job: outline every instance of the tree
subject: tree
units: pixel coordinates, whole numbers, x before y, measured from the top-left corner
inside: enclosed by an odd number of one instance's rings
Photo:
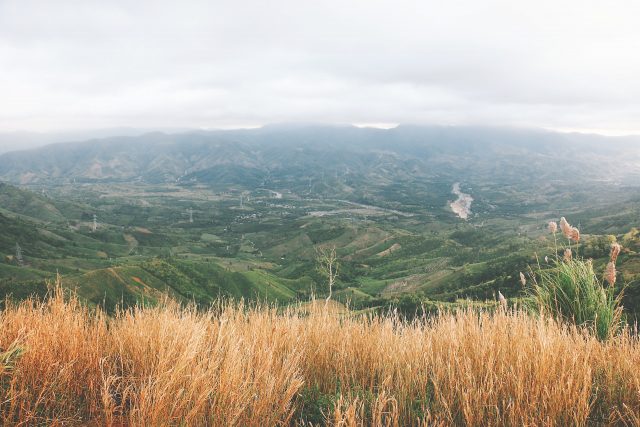
[[[324,305],[327,305],[332,296],[332,292],[335,281],[338,275],[339,265],[335,246],[331,247],[316,247],[316,261],[318,265],[317,270],[318,268],[319,273],[327,278],[329,290],[329,294]]]

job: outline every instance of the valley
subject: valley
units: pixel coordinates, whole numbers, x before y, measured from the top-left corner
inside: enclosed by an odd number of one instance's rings
[[[580,225],[584,235],[581,250],[599,264],[606,256],[609,239],[627,240],[621,267],[632,308],[640,294],[636,228],[640,202],[635,168],[613,181],[602,181],[599,165],[612,159],[606,152],[592,165],[593,159],[578,159],[569,167],[556,167],[554,154],[543,145],[519,146],[533,158],[544,156],[544,163],[516,164],[502,145],[479,156],[474,144],[466,142],[467,129],[440,130],[415,128],[398,133],[330,127],[269,129],[192,135],[144,135],[123,143],[120,139],[51,146],[25,154],[18,152],[0,155],[0,177],[11,184],[0,185],[2,232],[0,240],[0,292],[20,298],[32,293],[45,296],[48,282],[59,272],[63,285],[91,303],[113,310],[117,305],[154,304],[167,293],[177,300],[207,306],[223,296],[285,304],[325,295],[328,289],[315,261],[318,248],[336,248],[341,268],[333,298],[360,311],[401,305],[408,312],[426,304],[456,304],[468,298],[480,301],[493,300],[498,291],[510,298],[520,298],[519,272],[536,262],[536,255],[551,254],[553,243],[544,226],[551,219],[567,216]],[[512,131],[483,130],[477,137],[511,144]],[[22,248],[24,265],[15,261],[16,243]],[[322,142],[329,147],[320,154],[314,144]],[[55,164],[61,158],[75,160],[67,166]],[[339,148],[340,140],[360,141]],[[466,181],[475,183],[472,194],[465,188]],[[443,145],[442,139],[463,141]],[[581,167],[582,175],[576,176],[573,167]]]

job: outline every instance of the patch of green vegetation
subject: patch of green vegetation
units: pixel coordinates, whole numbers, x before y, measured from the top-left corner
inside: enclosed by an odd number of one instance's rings
[[[356,176],[330,181],[318,174],[301,184],[291,178],[274,174],[258,188],[250,186],[254,176],[249,172],[244,186],[179,183],[130,184],[125,181],[94,183],[84,186],[68,184],[47,187],[45,196],[13,186],[4,192],[16,200],[0,211],[0,283],[6,286],[5,293],[25,283],[25,292],[13,293],[26,298],[28,288],[41,293],[36,284],[61,272],[66,286],[77,288],[80,296],[95,304],[105,304],[111,309],[119,304],[155,303],[165,291],[181,302],[193,301],[204,308],[220,297],[255,299],[282,304],[326,295],[325,279],[318,273],[315,258],[318,246],[336,246],[341,269],[334,290],[335,299],[357,310],[391,307],[410,295],[424,303],[459,305],[460,299],[495,300],[498,290],[510,300],[523,295],[517,274],[536,262],[535,254],[545,252],[553,243],[542,228],[551,210],[571,209],[593,234],[585,236],[579,251],[601,268],[610,241],[617,238],[629,250],[620,256],[620,277],[628,286],[624,302],[630,318],[640,303],[640,237],[629,229],[640,202],[630,202],[622,209],[607,208],[592,198],[584,209],[585,194],[567,199],[559,189],[540,191],[521,179],[511,184],[481,180],[463,189],[473,192],[477,216],[463,222],[450,212],[451,186],[460,176],[414,176],[391,164],[393,173],[382,179],[372,167],[370,181]],[[38,213],[42,203],[51,203],[63,217],[47,222]],[[24,266],[20,268],[14,257],[16,242],[23,248]],[[98,214],[99,226],[94,232],[90,228],[94,212]],[[264,189],[268,185],[285,195],[280,199]],[[194,223],[190,223],[187,209],[193,209]],[[345,192],[343,201],[330,192]],[[325,212],[327,216],[312,216],[310,212]],[[225,175],[224,170],[206,172]],[[606,234],[596,234],[600,225]],[[395,209],[396,213],[379,209]]]
[[[612,336],[621,328],[623,320],[622,316],[621,295],[612,284],[608,286],[597,278],[592,262],[581,259],[570,259],[568,260],[555,260],[551,267],[537,272],[535,282],[530,288],[531,300],[530,308],[539,312],[550,313],[561,320],[586,327],[593,331],[598,338],[604,340]]]
[[[328,415],[332,413],[336,403],[340,397],[339,393],[327,394],[322,392],[317,385],[302,388],[297,397],[296,411],[292,419],[298,420],[301,425],[324,425],[327,421]]]

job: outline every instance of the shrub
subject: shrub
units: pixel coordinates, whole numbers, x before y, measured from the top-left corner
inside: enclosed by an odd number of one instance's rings
[[[534,310],[552,315],[557,318],[580,326],[584,326],[593,331],[598,338],[607,339],[622,327],[622,308],[620,304],[622,293],[616,294],[613,286],[606,286],[598,280],[591,262],[579,259],[555,260],[552,269],[540,270],[530,291],[532,298]]]
[[[592,261],[573,256],[573,252],[570,246],[572,241],[577,243],[580,239],[579,230],[570,226],[563,216],[560,222],[560,228],[569,241],[569,247],[564,249],[562,258],[556,256],[550,260],[551,268],[545,269],[538,267],[538,274],[530,274],[533,278],[533,285],[528,292],[532,298],[530,306],[534,311],[549,314],[562,321],[572,323],[590,330],[601,340],[606,340],[619,331],[623,324],[621,300],[623,292],[615,293],[615,263],[621,247],[615,243],[611,245],[611,258],[605,271],[605,280],[600,281],[595,273]],[[551,222],[548,227],[556,242],[555,253],[558,254],[555,222]],[[521,273],[523,286],[526,281]]]

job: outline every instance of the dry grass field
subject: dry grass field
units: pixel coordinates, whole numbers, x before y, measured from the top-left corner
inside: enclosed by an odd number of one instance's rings
[[[203,313],[168,302],[161,307],[123,311],[112,317],[85,307],[58,289],[47,302],[26,301],[9,307],[0,314],[0,421],[5,425],[210,425],[214,426],[317,425],[543,425],[638,424],[640,417],[640,343],[628,329],[604,342],[586,331],[518,311],[464,312],[404,323],[392,315],[368,318],[324,308],[324,302],[303,311],[225,304]]]

